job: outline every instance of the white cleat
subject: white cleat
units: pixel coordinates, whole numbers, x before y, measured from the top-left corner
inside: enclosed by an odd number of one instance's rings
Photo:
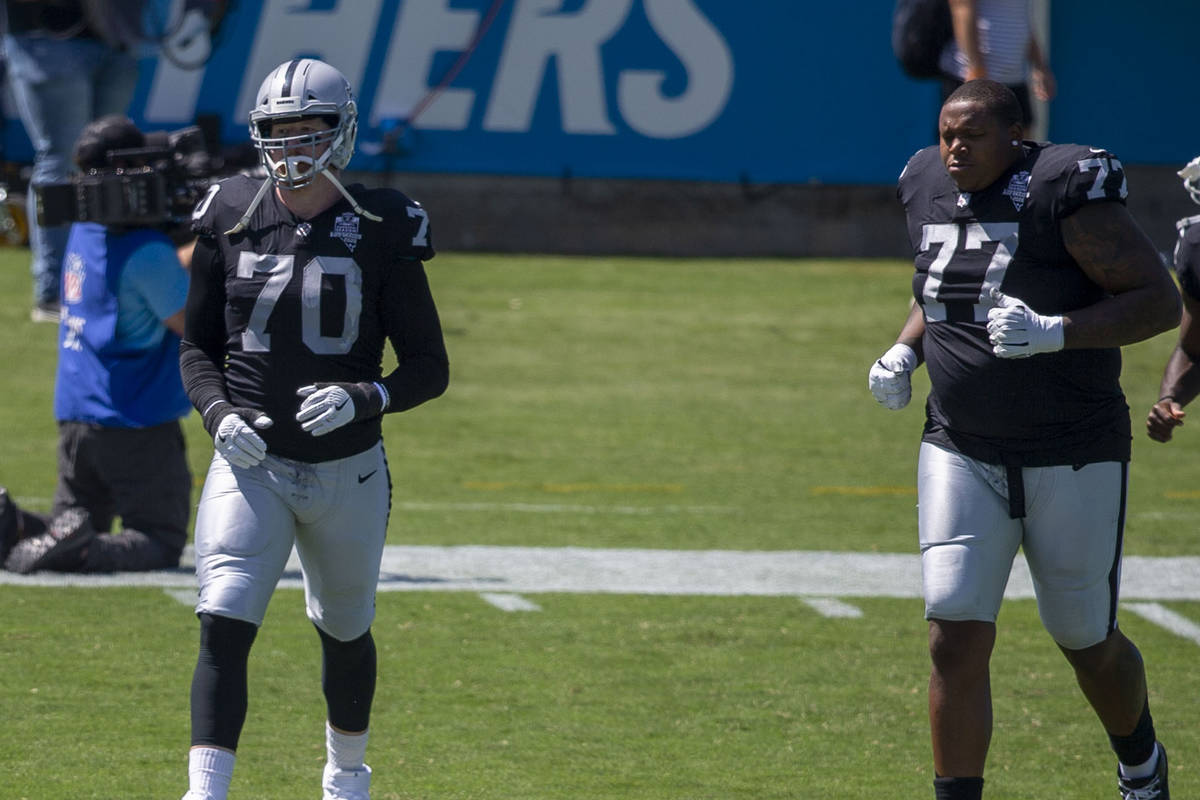
[[[369,793],[369,787],[371,776],[371,770],[369,766],[364,765],[355,770],[337,769],[327,762],[324,771],[322,784],[323,790],[323,800],[370,800]]]

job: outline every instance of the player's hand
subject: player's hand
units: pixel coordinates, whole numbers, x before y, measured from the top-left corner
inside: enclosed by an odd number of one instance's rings
[[[214,439],[215,448],[233,465],[242,468],[249,468],[261,464],[267,453],[266,444],[256,431],[268,429],[274,422],[262,412],[247,408],[232,407],[219,422]]]
[[[1186,413],[1182,407],[1174,398],[1166,397],[1156,402],[1149,412],[1146,423],[1148,436],[1153,440],[1160,442],[1166,442],[1170,440],[1176,427],[1183,426]]]
[[[894,345],[873,364],[869,373],[868,386],[876,400],[885,407],[891,410],[903,409],[911,400],[911,374],[917,367],[918,359],[914,350],[907,345],[898,343]]]
[[[991,291],[991,299],[996,305],[988,311],[987,333],[995,355],[1001,358],[1022,358],[1042,353],[1056,352],[1064,348],[1063,318],[1059,316],[1044,316],[1033,311],[1022,300],[1006,295],[994,287]]]
[[[353,422],[380,415],[386,406],[386,400],[379,385],[372,383],[318,383],[300,387],[296,393],[303,399],[296,417],[302,429],[316,436],[324,435]]]

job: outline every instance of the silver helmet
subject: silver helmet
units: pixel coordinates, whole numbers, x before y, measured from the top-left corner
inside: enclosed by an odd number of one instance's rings
[[[249,115],[250,137],[268,174],[240,221],[225,234],[236,234],[247,227],[255,210],[272,184],[287,189],[295,189],[311,184],[318,175],[324,175],[351,204],[355,212],[375,222],[381,218],[363,209],[328,168],[343,169],[353,156],[357,127],[357,109],[351,86],[342,73],[330,65],[316,59],[298,58],[281,64],[264,79],[257,93],[255,105]],[[272,137],[274,123],[296,121],[308,117],[328,118],[330,129],[284,137]],[[328,147],[318,155],[318,150],[327,143]]]
[[[357,109],[351,86],[341,72],[324,62],[308,58],[298,58],[280,65],[265,78],[257,92],[255,104],[249,115],[250,137],[259,154],[260,160],[275,184],[287,188],[298,188],[312,182],[327,167],[344,168],[353,155],[357,126]],[[326,118],[331,126],[329,130],[295,136],[275,137],[271,133],[274,123],[315,116]],[[326,142],[329,146],[320,156],[314,154]]]

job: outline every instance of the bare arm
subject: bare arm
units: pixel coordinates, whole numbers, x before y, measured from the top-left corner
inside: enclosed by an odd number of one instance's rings
[[[1031,66],[1032,89],[1037,100],[1046,101],[1053,99],[1057,92],[1056,81],[1037,39],[1031,35],[1027,53],[1029,62]]]
[[[979,42],[976,0],[949,0],[954,37],[959,50],[966,56],[968,64],[965,81],[987,77],[987,69],[982,54]]]
[[[1146,423],[1148,436],[1155,441],[1166,442],[1170,440],[1175,428],[1182,425],[1186,415],[1183,408],[1200,393],[1200,368],[1196,367],[1200,359],[1200,325],[1195,324],[1200,311],[1200,301],[1184,292],[1183,296],[1183,310],[1179,340],[1167,362],[1160,386],[1159,397],[1148,414]]]
[[[1155,247],[1124,206],[1114,201],[1087,205],[1062,221],[1061,230],[1067,250],[1087,275],[1110,295],[1093,305],[1067,313],[1063,316],[1064,348],[1071,349],[1116,347],[1147,339],[1177,326],[1180,319],[1180,297],[1170,274],[1162,263]]]
[[[181,309],[163,320],[163,324],[171,331],[181,337],[183,336],[185,328],[185,309]]]
[[[922,341],[925,328],[923,309],[919,304],[914,303],[897,338],[897,343],[909,346],[917,354],[918,364],[923,362],[923,350]]]

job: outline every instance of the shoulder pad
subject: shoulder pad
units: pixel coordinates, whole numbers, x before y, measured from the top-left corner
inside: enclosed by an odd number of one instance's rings
[[[248,176],[239,174],[213,183],[206,194],[197,205],[193,212],[191,221],[193,232],[201,236],[213,236],[232,228],[246,211],[261,185],[261,181]]]
[[[421,204],[395,189],[385,188],[367,189],[359,183],[346,188],[364,210],[382,218],[381,224],[395,237],[395,252],[398,257],[426,261],[434,257],[432,231],[428,212]]]
[[[1086,204],[1104,201],[1125,202],[1128,192],[1126,175],[1120,160],[1106,150],[1079,145],[1051,145],[1043,147],[1031,172],[1031,193],[1048,194],[1052,205],[1057,208],[1059,217],[1066,217]]]

